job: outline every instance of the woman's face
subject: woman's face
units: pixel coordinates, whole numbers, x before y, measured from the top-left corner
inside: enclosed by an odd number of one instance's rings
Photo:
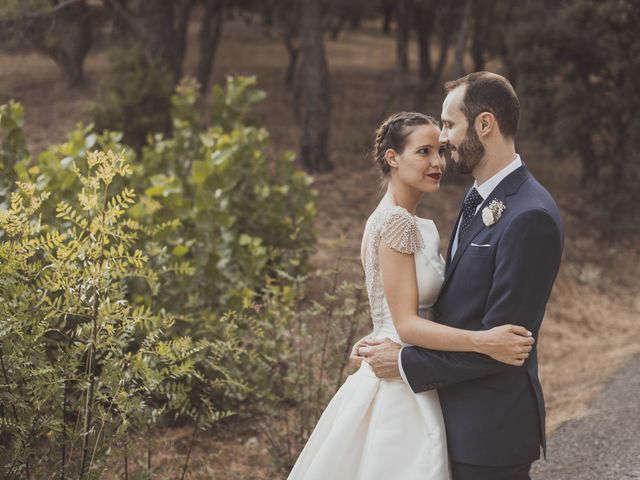
[[[421,192],[436,192],[440,186],[440,181],[446,165],[443,154],[445,146],[439,142],[440,130],[436,125],[427,124],[416,126],[406,138],[404,150],[400,153],[395,153],[396,166],[392,170],[398,180]]]

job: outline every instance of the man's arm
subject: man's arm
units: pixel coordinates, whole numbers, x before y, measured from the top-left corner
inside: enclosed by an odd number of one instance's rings
[[[501,237],[491,289],[487,301],[486,312],[482,320],[482,327],[486,329],[509,323],[523,326],[532,332],[536,340],[544,313],[544,309],[559,267],[562,250],[562,234],[552,217],[545,210],[531,210],[524,213],[513,220]],[[475,353],[434,351],[417,347],[404,347],[401,352],[401,368],[415,393],[447,386],[520,367],[509,366],[484,355]]]

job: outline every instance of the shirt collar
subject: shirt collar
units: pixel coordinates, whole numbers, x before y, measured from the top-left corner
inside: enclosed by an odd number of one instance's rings
[[[505,177],[523,165],[522,161],[518,153],[515,158],[512,162],[480,185],[478,187],[477,180],[474,184],[474,186],[484,201]]]

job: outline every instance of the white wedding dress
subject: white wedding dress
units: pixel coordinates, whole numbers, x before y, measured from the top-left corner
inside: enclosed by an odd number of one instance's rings
[[[364,360],[359,370],[348,377],[327,406],[289,476],[290,480],[450,480],[450,473],[444,424],[437,391],[415,394],[402,379],[379,380]],[[395,329],[384,294],[378,262],[378,248],[381,241],[397,251],[414,254],[419,294],[418,313],[425,318],[436,300],[444,278],[444,261],[439,253],[439,235],[434,223],[430,220],[415,217],[402,207],[380,207],[369,217],[365,231],[365,275],[373,325],[372,337],[387,338],[402,344]]]

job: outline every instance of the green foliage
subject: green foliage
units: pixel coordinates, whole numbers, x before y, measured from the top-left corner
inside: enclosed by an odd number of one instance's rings
[[[213,116],[216,124],[226,131],[231,130],[242,123],[247,123],[247,116],[255,106],[257,104],[266,98],[266,92],[255,89],[256,81],[255,77],[227,77],[227,84],[225,89],[218,85],[215,85],[212,90],[213,102]],[[184,112],[184,108],[180,108]]]
[[[233,313],[243,311],[263,295],[263,289],[275,281],[306,273],[306,257],[315,244],[315,193],[310,187],[311,179],[295,166],[292,154],[269,158],[269,135],[264,129],[250,125],[247,116],[256,103],[264,99],[264,93],[254,89],[255,78],[229,78],[227,88],[213,88],[213,127],[203,128],[197,105],[199,97],[195,84],[182,84],[172,98],[172,136],[153,135],[137,157],[130,149],[125,155],[134,172],[130,177],[113,177],[113,190],[131,189],[142,193],[139,202],[127,209],[120,221],[133,221],[155,238],[153,242],[136,241],[136,247],[149,253],[149,267],[166,273],[158,281],[163,294],[156,296],[147,281],[133,277],[126,279],[129,298],[137,304],[163,309],[177,317],[168,335],[189,335],[192,339],[226,340],[237,336],[243,341],[253,338],[254,313],[245,316]],[[26,157],[15,165],[15,172],[23,181],[35,184],[37,192],[50,191],[53,201],[43,204],[39,211],[49,225],[62,228],[67,219],[59,217],[53,205],[63,202],[70,208],[82,212],[81,189],[74,166],[81,164],[91,149],[122,151],[122,134],[115,132],[94,133],[93,125],[79,127],[61,144],[52,146],[33,159]],[[237,379],[247,379],[249,363],[229,361],[223,365],[228,369],[220,373],[221,363],[200,358],[198,366],[209,379],[224,378],[230,370]],[[239,400],[248,399],[244,381],[212,398],[226,408],[235,406]],[[197,403],[199,388],[193,388],[191,400]],[[226,318],[235,318],[231,327]]]
[[[115,132],[106,132],[99,134],[93,133],[93,125],[86,126],[78,125],[76,129],[69,134],[66,142],[53,145],[39,154],[35,160],[28,155],[24,155],[22,160],[15,164],[14,171],[20,180],[35,183],[38,191],[46,190],[52,193],[54,202],[42,206],[42,214],[52,222],[56,218],[56,203],[63,200],[75,203],[79,185],[72,165],[82,163],[89,152],[95,149],[106,151],[123,151],[124,147],[121,143],[122,134]],[[124,155],[131,164],[135,159],[135,154],[131,151],[125,151]],[[125,180],[115,177],[116,187],[121,187]]]
[[[311,178],[295,166],[293,154],[287,153],[273,159],[268,156],[270,148],[268,131],[250,124],[247,114],[264,96],[264,92],[255,89],[255,78],[229,78],[225,89],[214,87],[212,94],[213,127],[203,128],[197,105],[200,100],[196,85],[186,83],[178,87],[172,99],[172,134],[169,138],[159,133],[149,137],[149,142],[137,157],[131,150],[127,155],[134,168],[133,176],[125,185],[144,193],[139,204],[129,210],[129,216],[151,229],[176,218],[182,223],[177,230],[160,232],[171,255],[192,261],[196,273],[186,279],[177,279],[162,300],[166,308],[192,312],[213,312],[218,314],[241,307],[264,287],[266,281],[280,270],[293,274],[304,272],[307,253],[314,245],[315,191],[310,188]],[[76,186],[71,165],[93,148],[121,151],[124,139],[121,133],[104,132],[98,135],[91,124],[71,132],[66,143],[53,146],[39,155],[35,162],[24,160],[14,167],[21,179],[35,183],[39,190],[48,189],[58,201],[74,196]],[[200,335],[189,327],[190,334]],[[55,214],[50,209],[45,215]]]
[[[37,213],[50,194],[38,192],[35,184],[19,183],[19,189],[12,193],[9,209],[0,211],[0,228],[6,236],[0,244],[0,439],[0,471],[4,479],[26,474],[38,478],[58,476],[74,478],[99,478],[116,446],[128,443],[132,433],[141,431],[164,416],[189,417],[205,428],[228,414],[211,401],[232,382],[223,365],[239,355],[235,324],[227,318],[224,340],[211,340],[167,335],[177,318],[158,306],[156,299],[164,294],[163,276],[190,273],[189,265],[169,260],[155,231],[126,216],[127,211],[136,204],[135,192],[127,187],[116,191],[113,180],[132,174],[123,154],[89,152],[85,162],[72,162],[71,167],[78,184],[74,205],[67,201],[59,201],[56,208],[59,223],[50,222]],[[145,282],[153,301],[148,305],[132,300],[128,286],[131,278]],[[206,377],[199,365],[216,364],[217,376]],[[170,228],[179,228],[179,222],[172,222]]]
[[[99,101],[92,107],[92,114],[97,131],[109,130],[122,132],[124,143],[138,149],[143,145],[148,134],[154,132],[168,132],[170,128],[170,100],[174,87],[172,76],[163,66],[152,58],[138,45],[122,50],[112,50],[110,57],[110,66],[99,87]]]
[[[179,218],[183,225],[180,234],[169,238],[175,253],[193,261],[197,272],[187,286],[175,289],[176,295],[167,298],[168,304],[181,304],[187,308],[212,310],[218,312],[239,308],[259,292],[279,269],[291,274],[303,271],[307,250],[314,247],[315,192],[310,188],[311,178],[295,166],[293,155],[288,153],[270,160],[267,153],[270,149],[268,132],[264,129],[247,125],[246,114],[265,95],[252,89],[255,78],[229,78],[226,90],[213,88],[213,126],[204,130],[198,125],[202,122],[194,113],[198,99],[196,85],[181,85],[172,100],[173,133],[169,139],[156,134],[149,146],[143,149],[136,173],[140,183],[147,185],[145,193],[156,208],[147,218],[153,223],[160,223],[169,218]]]
[[[23,132],[24,120],[24,110],[22,105],[12,100],[8,104],[0,105],[0,206],[7,200],[9,192],[13,189],[14,165],[22,160],[28,159],[28,154],[25,137]]]
[[[528,121],[524,128],[537,132],[544,141],[552,146],[559,157],[576,151],[582,162],[583,182],[587,199],[604,207],[614,220],[633,221],[624,207],[637,198],[637,184],[640,179],[640,162],[637,153],[640,146],[640,119],[637,114],[640,104],[637,79],[640,74],[640,44],[637,40],[637,26],[640,21],[640,3],[630,0],[565,0],[560,2],[530,1],[518,11],[521,17],[508,42],[512,60],[518,70],[518,86]]]
[[[291,153],[273,157],[267,131],[253,124],[247,116],[265,94],[255,89],[255,78],[228,78],[226,88],[213,88],[210,120],[200,116],[198,87],[188,83],[179,86],[171,100],[171,137],[155,133],[138,153],[103,154],[92,151],[122,151],[125,139],[120,132],[95,132],[93,125],[77,127],[62,144],[54,145],[32,159],[20,141],[8,149],[15,174],[22,180],[7,209],[0,214],[0,269],[0,327],[1,357],[6,368],[0,383],[0,405],[14,405],[16,410],[0,407],[2,445],[0,455],[8,471],[59,472],[63,464],[69,477],[103,470],[109,455],[126,453],[126,446],[156,422],[190,417],[197,428],[206,428],[229,411],[259,400],[267,412],[272,406],[299,402],[294,396],[295,382],[311,382],[311,371],[279,377],[295,367],[294,346],[310,345],[317,332],[305,326],[312,313],[296,315],[304,296],[301,283],[308,272],[306,257],[315,244],[315,191],[310,188],[311,178],[296,167]],[[3,134],[21,138],[21,109],[13,105],[13,121],[3,123]],[[315,315],[321,315],[319,304],[313,304]]]
[[[350,350],[363,330],[370,326],[367,296],[362,282],[344,281],[341,253],[335,269],[316,273],[312,278],[304,277],[290,278],[288,282],[273,283],[266,288],[257,310],[257,330],[260,334],[255,341],[255,345],[247,344],[248,351],[258,351],[260,355],[250,355],[246,361],[253,367],[247,376],[249,383],[255,386],[256,398],[253,410],[258,409],[258,426],[268,440],[268,447],[273,463],[285,476],[291,469],[329,400],[344,381],[347,374]],[[310,283],[322,286],[323,295],[314,300],[305,286]],[[357,260],[348,264],[361,274],[361,268]]]

